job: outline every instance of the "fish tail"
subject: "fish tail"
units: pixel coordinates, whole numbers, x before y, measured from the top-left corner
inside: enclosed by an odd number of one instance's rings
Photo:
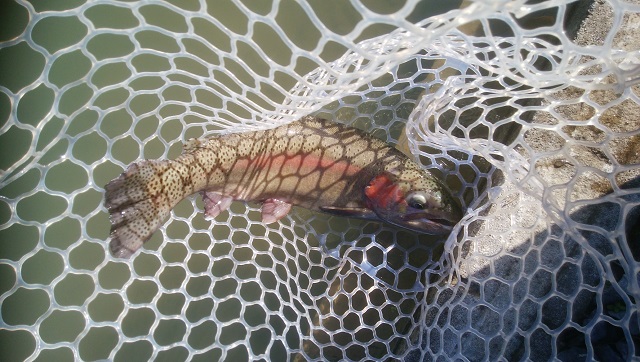
[[[183,183],[184,164],[180,164],[166,160],[145,160],[132,164],[119,176],[105,186],[105,206],[110,213],[111,227],[111,234],[110,251],[114,257],[128,258],[143,245],[168,217],[172,208],[186,196],[185,192],[187,188]]]

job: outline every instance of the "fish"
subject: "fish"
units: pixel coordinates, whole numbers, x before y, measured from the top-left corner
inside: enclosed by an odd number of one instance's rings
[[[130,164],[124,172],[105,186],[104,204],[109,213],[111,225],[109,250],[114,257],[130,258],[167,219],[173,207],[184,198],[196,193],[202,194],[205,216],[215,218],[236,200],[261,203],[262,222],[268,224],[276,222],[287,215],[293,206],[340,216],[380,221],[421,233],[440,235],[449,233],[462,216],[461,207],[447,186],[432,173],[422,168],[399,150],[359,129],[321,118],[308,116],[284,125],[266,130],[227,134],[189,140],[184,144],[182,154],[173,160],[143,160]]]

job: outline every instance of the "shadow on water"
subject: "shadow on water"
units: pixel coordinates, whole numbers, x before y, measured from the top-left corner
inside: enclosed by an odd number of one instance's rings
[[[432,308],[434,312],[424,314],[427,327],[422,337],[431,344],[440,345],[443,340],[442,350],[449,355],[459,353],[471,360],[478,358],[520,360],[546,361],[556,353],[559,360],[592,359],[612,361],[626,361],[638,356],[640,335],[638,324],[637,302],[633,284],[640,282],[631,267],[640,261],[640,251],[636,243],[639,227],[640,207],[635,207],[622,219],[620,204],[605,202],[586,206],[571,214],[568,223],[589,225],[589,230],[578,229],[577,239],[563,226],[554,225],[506,251],[508,255],[494,258],[490,265],[461,280],[455,292],[445,293],[434,290],[432,301],[438,307],[446,304],[449,308]],[[478,334],[469,333],[451,338],[442,338],[446,333],[444,326],[450,320],[453,325],[471,325]],[[625,184],[623,189],[640,190],[640,177]],[[640,191],[625,196],[625,202],[640,203]],[[616,230],[626,231],[613,241],[603,235]],[[486,349],[482,343],[476,344],[478,336],[491,341]],[[623,250],[631,250],[628,256]]]

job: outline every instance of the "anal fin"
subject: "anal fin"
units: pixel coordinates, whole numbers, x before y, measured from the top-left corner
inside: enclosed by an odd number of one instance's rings
[[[210,192],[202,191],[201,193],[204,204],[204,212],[206,217],[211,218],[215,218],[222,212],[229,208],[234,199],[233,197],[223,195],[217,192]]]

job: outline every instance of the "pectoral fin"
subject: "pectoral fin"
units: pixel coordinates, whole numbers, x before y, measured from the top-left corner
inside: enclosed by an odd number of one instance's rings
[[[367,208],[361,207],[341,207],[325,206],[321,206],[320,209],[321,211],[335,215],[362,219],[375,220],[379,220],[379,218],[374,211]]]

